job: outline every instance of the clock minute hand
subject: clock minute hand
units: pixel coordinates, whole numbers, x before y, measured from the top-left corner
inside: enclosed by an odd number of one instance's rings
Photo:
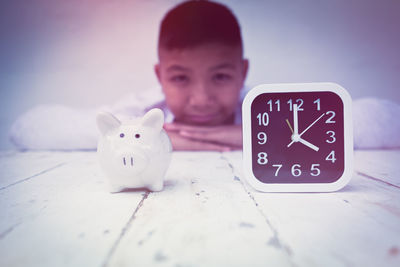
[[[292,142],[288,144],[287,148],[288,147],[289,147],[295,142],[294,137],[299,137],[298,130],[298,108],[297,104],[293,104],[293,129],[294,127],[292,134]]]
[[[293,128],[294,126],[293,134],[298,134],[298,108],[297,104],[294,104],[293,107]]]

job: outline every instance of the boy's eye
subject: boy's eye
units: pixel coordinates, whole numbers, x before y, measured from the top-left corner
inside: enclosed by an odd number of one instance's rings
[[[213,76],[213,80],[217,82],[223,82],[230,81],[232,78],[232,76],[228,74],[222,73],[218,73]]]
[[[172,82],[177,83],[184,83],[189,81],[189,77],[185,75],[174,75],[176,76],[172,76],[170,79]]]

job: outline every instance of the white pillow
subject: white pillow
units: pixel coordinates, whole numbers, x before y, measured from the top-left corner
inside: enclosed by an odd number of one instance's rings
[[[19,149],[24,150],[28,149],[39,150],[79,150],[95,149],[97,145],[98,132],[95,122],[95,110],[88,110],[72,108],[60,105],[40,105],[21,115],[14,123],[11,128],[9,133],[10,141]]]
[[[365,98],[353,101],[353,111],[354,133],[354,147],[357,149],[367,149],[390,148],[400,148],[400,105],[392,101],[374,98]]]

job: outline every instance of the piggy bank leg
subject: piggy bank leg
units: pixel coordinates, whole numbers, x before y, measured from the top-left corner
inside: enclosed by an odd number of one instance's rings
[[[161,182],[156,182],[153,184],[147,186],[145,187],[151,191],[161,191],[163,188],[163,181],[159,181]]]

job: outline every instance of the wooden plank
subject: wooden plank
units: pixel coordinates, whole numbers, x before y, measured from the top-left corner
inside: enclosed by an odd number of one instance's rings
[[[226,160],[222,158],[220,153],[204,152],[189,153],[185,152],[175,152],[167,178],[167,185],[163,192],[150,194],[143,204],[119,245],[106,263],[106,266],[256,266],[292,266],[290,250],[279,238],[269,224],[268,218],[257,209],[252,200],[244,191],[239,181],[235,179]]]
[[[139,265],[223,266],[264,265],[294,266],[399,266],[400,207],[399,188],[388,183],[395,181],[396,167],[379,162],[367,174],[378,178],[372,179],[356,174],[349,185],[339,192],[324,194],[265,194],[254,191],[243,178],[241,152],[201,153],[175,152],[164,191],[149,194],[141,190],[118,194],[109,194],[104,187],[104,181],[94,153],[61,153],[57,155],[49,152],[46,160],[40,160],[26,153],[21,160],[12,154],[0,154],[0,163],[9,160],[8,170],[13,166],[22,171],[14,176],[7,172],[10,180],[19,182],[0,191],[0,266],[135,266]],[[380,156],[356,154],[357,166],[368,166],[362,163],[367,158],[384,160],[387,155],[384,151]],[[65,164],[41,173],[44,164],[58,158]],[[22,170],[25,165],[39,174],[26,180]],[[383,172],[387,174],[380,182],[381,176],[375,175]],[[393,159],[398,159],[398,154],[390,152]]]
[[[276,230],[281,240],[290,247],[294,264],[298,266],[400,266],[400,192],[397,188],[378,181],[363,178],[359,175],[355,175],[347,187],[336,193],[302,193],[296,194],[290,193],[264,193],[258,192],[251,188],[243,177],[241,153],[231,154],[226,155],[247,192],[262,211],[267,214],[271,224]]]
[[[74,154],[64,155],[60,153],[58,158],[69,158],[71,161],[60,167],[44,173],[26,182],[20,183],[0,191],[0,256],[0,266],[101,266],[110,250],[119,239],[123,232],[124,227],[129,223],[138,205],[148,194],[143,191],[134,191],[117,194],[110,194],[105,187],[104,177],[99,168],[95,153],[76,154],[76,160],[72,160]],[[27,162],[39,162],[35,159],[29,159],[25,158]]]
[[[359,150],[355,152],[355,167],[357,172],[365,178],[370,179],[380,180],[398,187],[400,188],[400,150]]]
[[[52,152],[46,151],[30,152],[2,151],[0,151],[0,190],[31,179],[45,172],[50,171],[63,165],[72,160],[85,156],[88,152],[75,152],[71,153],[67,152]]]

